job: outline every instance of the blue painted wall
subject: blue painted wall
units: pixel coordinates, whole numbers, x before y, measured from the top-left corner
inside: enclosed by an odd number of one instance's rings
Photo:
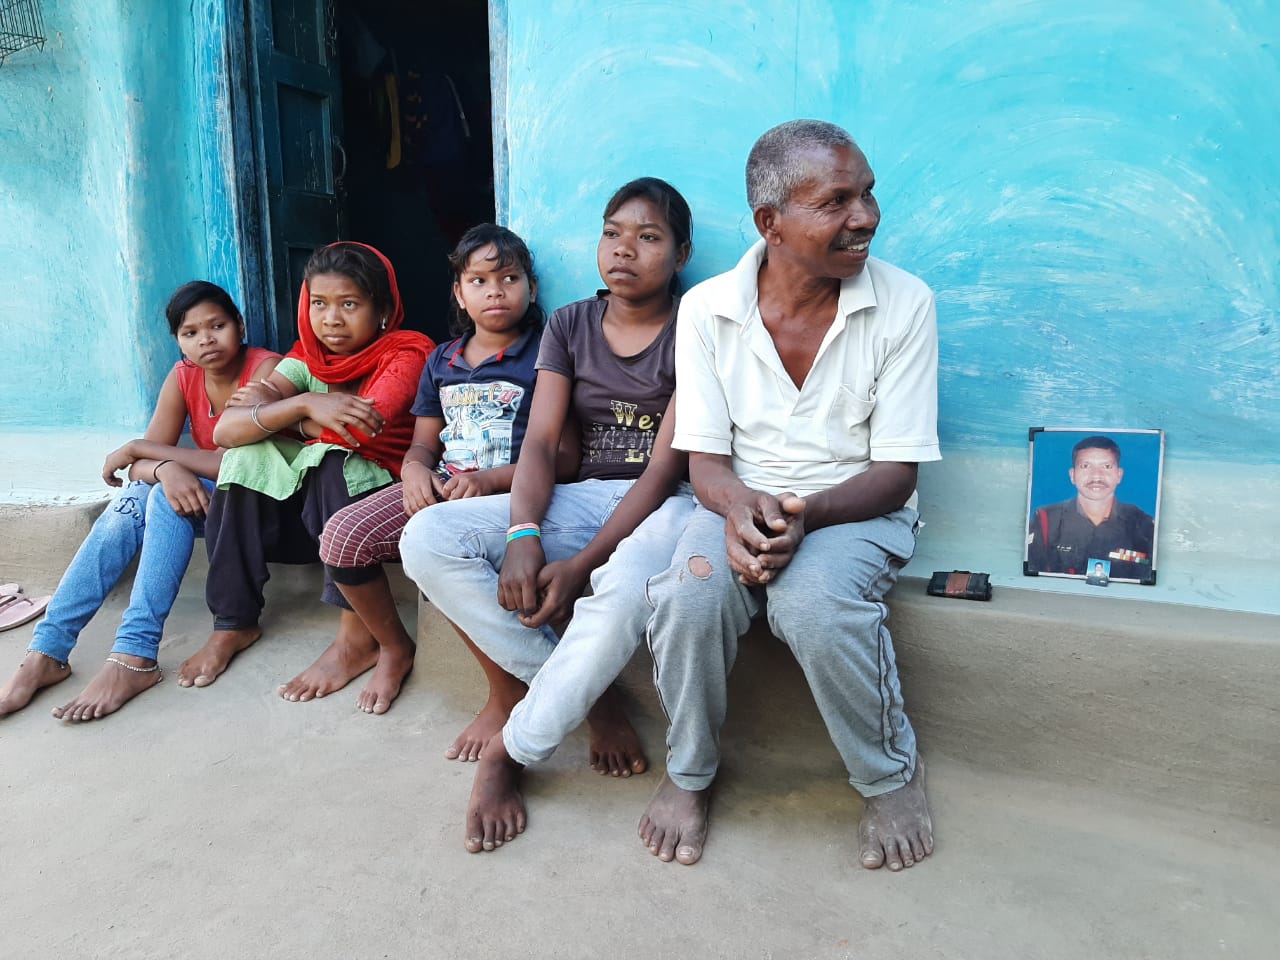
[[[493,61],[502,83],[497,124],[510,160],[502,204],[539,259],[544,299],[552,305],[588,294],[598,285],[593,255],[601,208],[614,186],[647,173],[671,179],[690,199],[697,223],[691,281],[727,269],[756,235],[743,198],[742,169],[751,142],[770,125],[799,115],[833,119],[855,133],[876,171],[883,221],[873,252],[924,277],[938,293],[941,346],[941,434],[947,460],[922,472],[921,493],[929,524],[914,566],[989,568],[1002,583],[1071,590],[1077,586],[1021,578],[1029,426],[1163,427],[1168,434],[1161,584],[1108,593],[1280,612],[1273,585],[1280,570],[1280,307],[1280,194],[1273,168],[1280,141],[1280,7],[1257,0],[916,2],[813,0],[651,0],[609,5],[591,0],[508,0],[494,9],[503,26]]]
[[[206,273],[207,249],[200,150],[196,129],[193,17],[188,5],[162,2],[43,0],[44,20],[50,38],[44,50],[24,50],[0,67],[0,288],[0,312],[6,332],[22,330],[22,342],[6,351],[5,377],[0,378],[0,414],[6,427],[119,427],[136,430],[144,426],[164,374],[178,354],[161,313],[169,293],[181,282]]]

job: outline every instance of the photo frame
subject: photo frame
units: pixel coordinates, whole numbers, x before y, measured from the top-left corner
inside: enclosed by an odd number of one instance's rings
[[[1156,584],[1159,517],[1165,438],[1163,430],[1130,428],[1033,427],[1029,431],[1029,473],[1023,572],[1028,576],[1048,576],[1087,580],[1092,584],[1125,583]],[[1101,579],[1092,574],[1100,560],[1107,571]]]

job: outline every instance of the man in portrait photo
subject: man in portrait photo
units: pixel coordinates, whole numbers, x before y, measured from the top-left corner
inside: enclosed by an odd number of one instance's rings
[[[1096,558],[1110,560],[1109,579],[1147,580],[1151,577],[1154,540],[1154,519],[1140,508],[1117,499],[1116,490],[1124,476],[1119,445],[1109,437],[1093,434],[1074,444],[1069,478],[1077,492],[1075,497],[1036,509],[1031,517],[1027,538],[1027,572],[1054,573],[1088,576],[1090,563]]]

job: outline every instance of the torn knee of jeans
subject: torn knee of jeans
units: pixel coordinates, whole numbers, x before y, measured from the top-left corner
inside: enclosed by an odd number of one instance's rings
[[[712,567],[706,557],[700,555],[696,555],[689,558],[687,564],[689,571],[695,578],[703,580],[708,579],[712,574]]]

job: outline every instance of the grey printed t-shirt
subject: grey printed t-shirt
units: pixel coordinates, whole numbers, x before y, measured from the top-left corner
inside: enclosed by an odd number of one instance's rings
[[[566,376],[572,382],[571,409],[579,423],[582,455],[579,479],[633,479],[639,477],[650,459],[658,428],[675,385],[674,355],[677,300],[665,328],[644,351],[632,357],[619,357],[610,349],[601,325],[608,304],[601,291],[594,297],[569,304],[553,312],[544,332],[536,367]]]

